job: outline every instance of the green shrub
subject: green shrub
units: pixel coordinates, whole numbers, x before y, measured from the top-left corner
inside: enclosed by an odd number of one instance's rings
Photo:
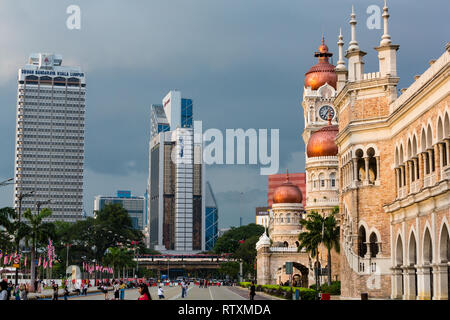
[[[323,293],[327,293],[333,295],[340,295],[341,289],[340,291],[341,287],[340,281],[335,281],[329,286],[328,284],[324,284],[321,286],[320,287],[320,292]]]

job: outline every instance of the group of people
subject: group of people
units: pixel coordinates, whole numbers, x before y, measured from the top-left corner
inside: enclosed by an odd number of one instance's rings
[[[15,296],[15,300],[28,300],[28,295],[29,289],[28,284],[20,284],[14,285],[10,282],[8,283],[7,281],[3,280],[0,283],[0,300],[10,300],[11,296]]]

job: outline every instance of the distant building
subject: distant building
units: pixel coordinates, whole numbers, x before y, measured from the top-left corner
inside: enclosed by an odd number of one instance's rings
[[[268,176],[268,207],[272,207],[273,201],[273,194],[276,188],[280,187],[284,183],[286,178],[286,174],[274,174]],[[302,203],[305,208],[306,202],[306,173],[289,173],[289,180],[301,190],[302,194]]]
[[[268,207],[256,207],[256,223],[257,225],[266,226],[264,227],[268,226],[269,222],[269,218],[270,212],[269,213],[270,208]]]
[[[205,250],[209,251],[213,249],[216,243],[218,236],[218,206],[211,187],[209,182],[207,182],[206,185],[205,213],[206,217],[205,218],[205,225],[206,223],[205,232]]]
[[[117,196],[103,196],[99,195],[95,197],[94,204],[94,213],[103,209],[105,205],[110,204],[121,204],[124,209],[127,210],[131,218],[133,228],[139,230],[144,230],[144,214],[145,212],[144,208],[145,198],[137,196],[132,196],[130,191],[121,191],[117,191]]]
[[[191,99],[181,98],[180,91],[172,90],[162,100],[162,105],[151,105],[151,137],[149,145],[149,174],[147,191],[149,195],[148,214],[149,227],[146,235],[148,247],[163,252],[199,252],[205,250],[205,178],[204,167],[202,163],[202,142],[196,143],[194,137],[192,118],[193,114],[193,104]]]
[[[15,171],[14,208],[19,208],[19,196],[33,192],[32,197],[24,197],[21,204],[22,212],[28,209],[35,210],[37,201],[43,201],[52,200],[48,206],[52,211],[52,216],[45,220],[74,222],[81,219],[83,214],[83,175],[84,153],[85,105],[86,83],[84,74],[78,66],[62,66],[62,56],[54,54],[39,53],[31,55],[26,65],[19,69],[18,76],[17,110],[15,156]]]

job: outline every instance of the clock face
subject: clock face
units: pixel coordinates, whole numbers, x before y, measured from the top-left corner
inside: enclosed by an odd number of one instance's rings
[[[335,114],[335,113],[334,109],[330,106],[324,105],[326,106],[322,106],[319,111],[319,115],[322,120],[328,120],[328,112],[331,111],[331,119],[333,119]]]

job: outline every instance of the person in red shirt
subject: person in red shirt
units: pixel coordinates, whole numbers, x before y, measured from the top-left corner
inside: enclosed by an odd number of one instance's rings
[[[140,294],[138,300],[152,300],[151,296],[149,292],[148,287],[145,283],[141,283],[140,285],[139,283],[138,291]]]

